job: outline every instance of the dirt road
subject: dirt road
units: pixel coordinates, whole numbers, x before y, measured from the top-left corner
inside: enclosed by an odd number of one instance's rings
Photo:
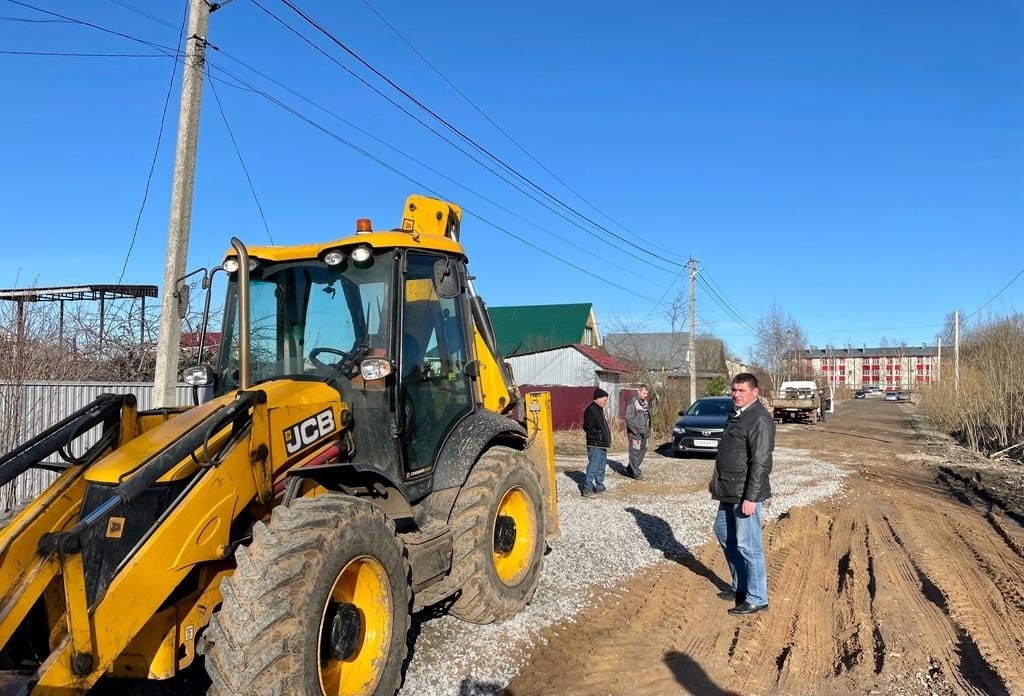
[[[844,402],[842,411],[818,426],[780,425],[777,443],[853,468],[841,497],[788,512],[765,529],[771,609],[746,618],[732,618],[715,594],[729,579],[718,545],[699,548],[693,557],[663,562],[646,569],[570,622],[549,628],[525,666],[502,693],[508,696],[563,694],[657,696],[679,694],[1024,694],[1024,476],[1017,470],[982,465],[935,434],[922,430],[914,406],[871,400]]]

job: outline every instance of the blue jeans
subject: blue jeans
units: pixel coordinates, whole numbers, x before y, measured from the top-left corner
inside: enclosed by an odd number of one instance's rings
[[[741,514],[741,504],[735,503],[720,502],[714,526],[715,532],[726,558],[732,578],[732,589],[739,594],[745,594],[747,603],[757,606],[766,605],[768,601],[766,566],[762,542],[762,529],[761,524],[762,502],[756,503],[755,512],[750,516]]]
[[[607,449],[599,447],[588,446],[588,461],[585,478],[581,487],[581,491],[594,490],[595,485],[603,485],[606,468],[607,454]]]

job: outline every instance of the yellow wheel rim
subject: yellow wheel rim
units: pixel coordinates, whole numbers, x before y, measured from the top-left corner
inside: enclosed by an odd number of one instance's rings
[[[504,551],[496,541],[492,539],[492,558],[498,578],[507,586],[513,586],[522,581],[530,570],[536,548],[536,531],[538,522],[534,507],[528,494],[523,488],[515,487],[505,493],[499,504],[492,529],[497,529],[500,523],[509,530],[508,521],[502,522],[500,518],[509,517],[514,525],[514,538],[510,550]]]
[[[352,653],[340,659],[321,650],[319,665],[320,684],[325,696],[354,696],[373,693],[386,663],[392,636],[392,597],[386,572],[378,561],[369,557],[362,557],[351,560],[341,571],[335,582],[321,621],[320,635],[322,646],[325,637],[330,639],[332,617],[339,606],[353,605],[359,617],[358,633]]]

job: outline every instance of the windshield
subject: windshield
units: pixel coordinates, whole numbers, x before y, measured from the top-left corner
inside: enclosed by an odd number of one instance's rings
[[[252,384],[280,378],[307,377],[322,378],[345,359],[357,360],[358,354],[379,348],[384,355],[390,342],[391,280],[393,256],[384,255],[374,258],[368,266],[361,268],[349,261],[334,267],[315,261],[268,264],[250,272],[250,362]],[[218,393],[238,388],[239,361],[237,279],[235,275],[229,285],[218,370]]]
[[[686,415],[693,416],[727,416],[733,413],[735,409],[730,399],[714,400],[709,399],[707,400],[698,400],[687,410]]]

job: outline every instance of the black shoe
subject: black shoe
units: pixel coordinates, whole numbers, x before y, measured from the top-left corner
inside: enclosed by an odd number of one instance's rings
[[[752,614],[763,610],[767,610],[769,604],[759,605],[754,605],[744,601],[744,602],[734,607],[727,610],[730,615],[743,615]]]
[[[606,487],[602,484],[596,484],[594,488],[595,493],[603,493],[607,491]]]
[[[730,589],[729,589],[718,592],[716,596],[720,599],[734,602],[734,605],[738,605],[744,603],[746,594],[742,592],[738,593]]]

